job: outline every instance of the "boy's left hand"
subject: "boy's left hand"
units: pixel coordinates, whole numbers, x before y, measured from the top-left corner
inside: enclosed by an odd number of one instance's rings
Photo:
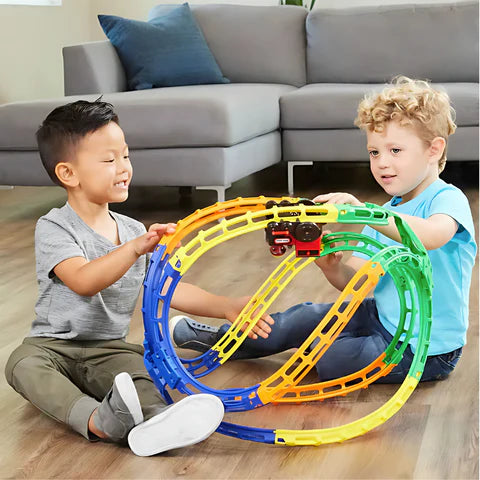
[[[266,339],[269,335],[271,331],[270,325],[275,324],[273,319],[268,313],[264,313],[253,328],[248,335],[249,338],[255,339],[259,336]],[[232,323],[236,320],[241,311],[251,298],[250,296],[241,297],[235,298],[230,299],[230,304],[228,309],[225,313],[225,318]],[[245,327],[240,330],[244,331]]]
[[[314,202],[319,203],[345,204],[350,204],[354,206],[365,206],[365,204],[361,202],[354,196],[348,193],[342,192],[332,192],[334,193],[323,194],[316,196],[313,200]]]

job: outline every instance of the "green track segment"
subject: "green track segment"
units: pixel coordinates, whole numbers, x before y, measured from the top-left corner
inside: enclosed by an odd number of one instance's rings
[[[385,363],[392,363],[397,364],[402,358],[404,352],[413,334],[415,316],[420,311],[426,320],[420,323],[417,349],[423,350],[423,354],[414,358],[408,374],[419,380],[419,373],[423,371],[429,344],[432,318],[431,304],[429,300],[432,294],[433,280],[430,260],[425,248],[406,221],[400,216],[389,210],[374,204],[366,203],[365,208],[348,205],[335,205],[338,211],[338,223],[381,225],[387,225],[391,216],[398,230],[403,245],[388,247],[373,239],[366,240],[364,235],[347,232],[341,232],[325,235],[323,239],[324,247],[321,256],[341,250],[350,250],[359,252],[368,256],[372,262],[379,262],[385,271],[390,274],[397,290],[400,303],[400,310],[401,314],[396,332],[385,352]],[[409,296],[411,302],[407,302],[407,294],[417,290],[418,304],[413,294]],[[353,245],[352,242],[363,242],[363,245]],[[370,247],[374,247],[379,253],[372,252]],[[408,328],[404,327],[409,315]],[[338,242],[346,242],[339,246]],[[336,247],[331,245],[337,243]],[[396,347],[400,341],[401,345]]]

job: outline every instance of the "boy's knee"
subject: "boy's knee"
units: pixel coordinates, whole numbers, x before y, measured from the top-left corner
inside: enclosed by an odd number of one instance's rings
[[[7,382],[11,387],[12,385],[12,376],[13,372],[14,364],[11,360],[11,358],[10,356],[6,364],[4,372]]]
[[[29,350],[22,344],[13,351],[10,355],[8,359],[6,364],[4,374],[5,372],[5,377],[9,385],[13,387],[13,372],[18,363],[23,359],[29,356],[30,352],[26,351]]]
[[[335,379],[352,374],[368,366],[380,356],[388,346],[388,343],[381,335],[356,336],[352,334],[339,337],[332,344],[316,364],[317,373],[321,381]]]
[[[24,379],[35,375],[35,371],[43,365],[49,362],[49,359],[43,358],[39,355],[38,349],[31,345],[26,344],[22,344],[13,351],[7,361],[5,368],[5,376],[8,383],[11,387],[18,391],[16,387],[19,383],[23,383]]]
[[[11,387],[18,391],[19,391],[19,386],[27,382],[29,378],[35,376],[35,368],[38,364],[38,361],[33,357],[26,357],[18,359],[12,359],[12,361],[7,363],[5,370],[5,374],[7,381]]]

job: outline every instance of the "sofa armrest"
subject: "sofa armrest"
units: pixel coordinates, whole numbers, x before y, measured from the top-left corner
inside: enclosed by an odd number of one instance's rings
[[[113,45],[108,41],[97,41],[78,45],[63,47],[64,71],[64,91],[66,96],[97,93],[101,94],[106,93],[125,91],[127,86],[126,77],[123,67]]]

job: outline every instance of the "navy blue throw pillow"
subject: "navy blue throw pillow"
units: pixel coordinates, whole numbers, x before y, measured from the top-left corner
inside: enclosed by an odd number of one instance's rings
[[[228,79],[223,76],[187,3],[171,10],[164,15],[153,18],[147,22],[132,20],[110,15],[98,15],[99,21],[105,33],[116,49],[125,70],[129,90],[140,90],[158,87],[205,84],[229,83]]]

